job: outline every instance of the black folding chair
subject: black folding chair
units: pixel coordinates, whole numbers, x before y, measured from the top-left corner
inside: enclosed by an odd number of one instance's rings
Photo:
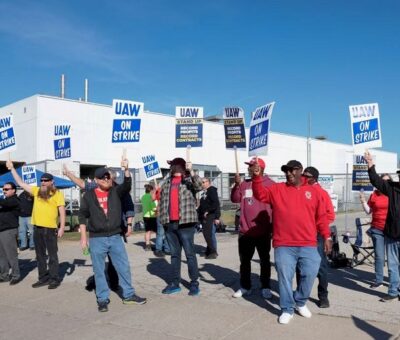
[[[355,218],[356,229],[355,234],[342,234],[344,243],[349,243],[353,251],[353,254],[351,263],[351,267],[355,267],[362,264],[366,263],[371,265],[374,264],[374,256],[375,258],[374,248],[371,240],[368,235],[368,232],[364,232],[365,228],[370,225],[370,218]]]

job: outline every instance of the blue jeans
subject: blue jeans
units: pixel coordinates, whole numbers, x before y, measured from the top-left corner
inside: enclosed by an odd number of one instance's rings
[[[319,269],[321,259],[318,253],[317,247],[290,247],[282,246],[275,248],[274,252],[275,256],[275,264],[278,276],[280,299],[280,305],[282,312],[293,314],[295,306],[301,307],[305,305],[309,297],[316,277]],[[297,266],[300,271],[300,279],[296,291],[293,292],[292,287],[292,283],[296,268]]]
[[[117,234],[109,237],[91,237],[89,240],[90,252],[96,284],[96,294],[98,302],[106,302],[109,298],[109,289],[105,274],[105,259],[108,254],[111,258],[112,262],[118,274],[119,284],[122,289],[122,295],[124,299],[130,298],[135,292],[132,286],[130,266],[124,244],[121,235]]]
[[[157,251],[160,251],[164,250],[166,252],[170,252],[170,248],[168,244],[168,242],[165,236],[165,231],[163,226],[160,222],[158,217],[157,219],[157,231],[155,245]]]
[[[31,222],[31,217],[19,217],[19,234],[20,248],[25,248],[28,246],[27,243],[27,232],[29,232],[29,246],[30,248],[34,248],[33,225],[29,222]]]
[[[179,228],[179,224],[175,222],[166,225],[166,235],[171,251],[171,260],[172,272],[171,283],[177,286],[179,286],[181,279],[181,252],[183,247],[187,261],[189,275],[192,286],[199,286],[198,280],[199,276],[198,265],[194,245],[194,241],[195,227]]]
[[[384,277],[384,272],[385,250],[385,239],[383,231],[380,230],[373,227],[372,227],[368,230],[368,234],[371,236],[373,243],[375,254],[375,269],[376,283],[383,283]]]
[[[388,237],[385,237],[387,255],[388,259],[389,286],[388,293],[391,296],[399,296],[400,278],[399,279],[400,272],[400,241],[392,239]]]

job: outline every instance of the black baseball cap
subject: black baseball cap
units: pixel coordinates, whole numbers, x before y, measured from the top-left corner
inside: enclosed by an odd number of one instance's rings
[[[100,179],[104,177],[104,175],[108,174],[111,177],[110,173],[108,169],[104,167],[100,168],[98,168],[95,170],[94,177],[98,179]]]
[[[317,181],[319,176],[319,171],[314,167],[310,166],[310,167],[305,168],[303,172],[304,173],[308,172],[309,173],[311,174],[313,178]]]
[[[181,158],[177,157],[179,158],[175,158],[172,160],[167,160],[167,163],[172,166],[173,165],[179,165],[183,167],[184,169],[186,166],[186,161],[182,158]]]
[[[43,173],[41,177],[41,179],[52,180],[54,179],[53,175],[49,173]]]
[[[292,170],[294,168],[303,168],[302,164],[299,161],[295,160],[290,160],[286,165],[282,165],[281,167],[281,171],[285,172],[285,174],[288,170]]]

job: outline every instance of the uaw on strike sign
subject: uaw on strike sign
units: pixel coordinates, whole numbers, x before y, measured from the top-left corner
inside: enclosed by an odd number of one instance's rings
[[[266,155],[268,152],[268,143],[271,118],[273,109],[275,102],[273,102],[257,108],[253,113],[250,125],[249,142],[249,156]]]
[[[354,149],[359,150],[363,150],[367,148],[371,148],[382,147],[382,141],[380,125],[380,118],[378,105],[376,102],[371,104],[366,104],[349,106],[351,120],[352,136],[352,140]]]
[[[141,121],[140,117],[143,115],[144,109],[144,103],[140,102],[128,101],[124,100],[114,99],[113,102],[113,116],[112,141],[113,144],[118,143],[131,143],[140,141],[140,131]]]

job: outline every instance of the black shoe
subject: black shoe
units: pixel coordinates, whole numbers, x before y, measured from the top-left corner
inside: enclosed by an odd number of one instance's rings
[[[212,253],[208,255],[204,258],[207,259],[215,259],[219,256],[218,255],[217,253]]]
[[[55,289],[60,286],[60,282],[58,281],[52,281],[54,282],[50,282],[48,286],[48,289]]]
[[[19,248],[20,251],[24,251],[28,249],[28,247],[23,247]]]
[[[169,256],[171,256],[171,252],[165,251],[163,251],[164,255]]]
[[[155,256],[161,258],[165,257],[164,253],[162,251],[158,250],[157,249],[154,253]]]
[[[141,298],[135,294],[129,298],[125,299],[123,299],[123,304],[129,304],[127,305],[133,304],[137,304],[142,305],[146,303],[147,301],[147,299],[145,298]]]
[[[98,303],[98,311],[101,312],[108,312],[108,305],[110,301],[108,299],[107,301],[99,302]]]
[[[32,283],[32,288],[37,288],[49,285],[49,281],[39,281],[35,282],[33,285]]]
[[[18,278],[12,278],[9,283],[10,285],[14,285],[18,284],[21,280],[20,278],[16,279]]]
[[[399,299],[400,301],[400,296],[396,296],[386,295],[379,300],[382,302],[388,302],[393,301],[397,299]]]
[[[319,308],[329,308],[330,306],[330,304],[328,298],[322,298],[324,299],[320,299],[318,304]]]
[[[36,249],[33,247],[28,248],[32,251]]]
[[[9,282],[10,280],[8,277],[6,278],[0,278],[0,283],[5,282]]]
[[[381,287],[384,285],[381,283],[375,283],[371,284],[369,288],[374,289],[376,289]]]

